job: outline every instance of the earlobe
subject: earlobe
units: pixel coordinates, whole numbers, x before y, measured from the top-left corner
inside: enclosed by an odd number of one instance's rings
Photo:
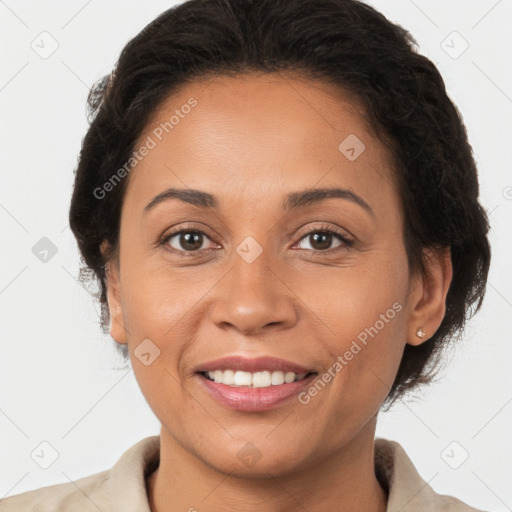
[[[426,334],[420,326],[416,332],[416,336],[421,339],[425,337],[426,335]]]
[[[407,332],[407,343],[411,345],[419,345],[431,338],[440,326],[445,315],[446,307],[446,299],[452,278],[453,272],[450,247],[435,249],[424,249],[424,258],[425,274],[421,277],[420,281],[411,294],[410,314]]]

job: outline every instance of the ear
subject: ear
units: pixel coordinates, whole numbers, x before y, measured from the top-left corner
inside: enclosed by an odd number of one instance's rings
[[[127,344],[126,330],[124,325],[124,321],[120,297],[120,285],[119,266],[117,261],[109,260],[105,266],[105,275],[107,291],[107,298],[109,311],[110,321],[109,331],[112,338],[118,343],[123,344]],[[107,240],[104,240],[100,247],[101,254],[105,254],[108,246]]]
[[[432,337],[439,327],[445,315],[446,307],[446,298],[452,279],[453,271],[450,246],[436,249],[423,249],[424,259],[425,275],[417,276],[415,280],[410,295],[409,319],[407,329],[407,343],[414,346],[419,345]],[[418,336],[418,328],[425,332],[425,337]]]

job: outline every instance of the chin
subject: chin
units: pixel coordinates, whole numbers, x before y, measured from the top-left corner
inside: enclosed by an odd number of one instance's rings
[[[233,441],[230,445],[225,442],[216,443],[216,446],[225,448],[222,450],[216,450],[203,453],[195,451],[194,455],[199,458],[208,466],[222,474],[246,478],[268,478],[270,474],[275,477],[283,476],[303,469],[306,465],[305,457],[299,457],[297,451],[292,444],[284,444],[285,450],[278,451],[267,439],[267,443],[262,442],[258,444],[259,448],[254,444],[248,441]],[[257,436],[253,438],[258,443]]]

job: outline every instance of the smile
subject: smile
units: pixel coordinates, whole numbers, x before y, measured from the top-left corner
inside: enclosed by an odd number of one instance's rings
[[[264,388],[272,386],[278,386],[287,383],[297,382],[305,378],[308,374],[304,373],[298,374],[294,372],[272,371],[267,370],[265,371],[254,372],[238,371],[228,369],[226,370],[217,370],[202,373],[206,378],[214,382],[234,387],[243,386],[257,388]]]

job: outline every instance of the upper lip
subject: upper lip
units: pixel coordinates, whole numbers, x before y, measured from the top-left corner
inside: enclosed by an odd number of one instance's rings
[[[293,372],[299,374],[305,374],[316,371],[290,361],[274,357],[262,356],[255,358],[251,358],[240,356],[230,356],[206,362],[198,366],[196,372],[204,372],[218,370],[225,370],[244,371],[253,373],[266,370],[271,371]]]

